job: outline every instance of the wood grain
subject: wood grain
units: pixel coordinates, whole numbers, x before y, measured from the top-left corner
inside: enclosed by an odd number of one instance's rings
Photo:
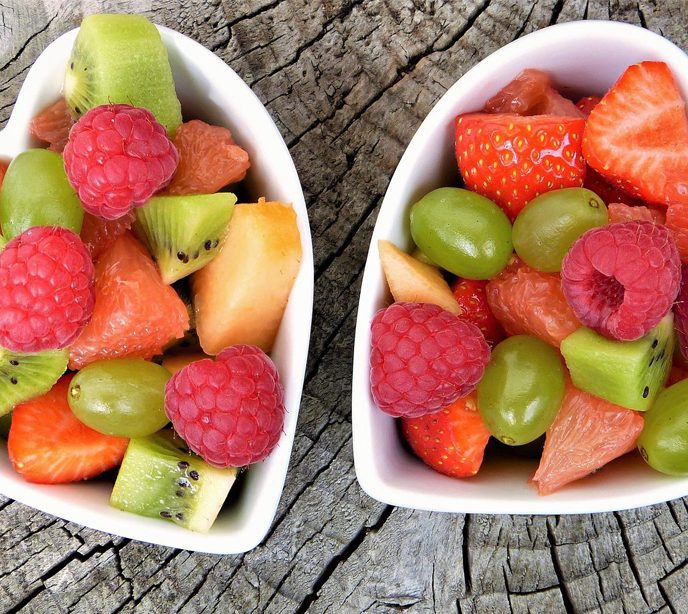
[[[306,385],[289,475],[275,521],[263,545],[242,556],[197,555],[116,538],[47,516],[0,497],[0,613],[120,613],[209,614],[213,612],[296,614],[434,612],[466,614],[509,613],[688,613],[688,511],[684,500],[616,514],[551,517],[445,515],[391,508],[368,498],[356,483],[351,452],[350,379],[355,311],[362,270],[378,207],[398,160],[420,122],[447,88],[478,61],[513,39],[550,24],[578,19],[609,19],[641,24],[688,49],[685,3],[679,0],[654,1],[542,0],[538,2],[403,0],[254,0],[249,2],[170,0],[83,1],[71,0],[0,0],[0,123],[6,122],[28,67],[53,38],[78,24],[83,14],[100,11],[137,12],[195,38],[224,59],[250,84],[275,119],[293,155],[303,183],[313,231],[316,267],[316,304]]]

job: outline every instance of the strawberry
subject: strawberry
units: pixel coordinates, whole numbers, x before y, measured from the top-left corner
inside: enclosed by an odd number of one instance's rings
[[[620,188],[611,183],[596,171],[592,167],[588,166],[584,183],[584,187],[594,192],[607,204],[614,203],[620,203],[631,206],[639,206],[645,204],[640,200],[632,196]]]
[[[513,221],[527,202],[541,193],[561,188],[582,186],[585,174],[585,166],[580,147],[585,120],[581,118],[561,117],[546,115],[525,117],[513,114],[495,114],[473,113],[457,117],[455,140],[456,154],[460,172],[467,188],[486,196],[498,204]]]
[[[682,204],[672,204],[666,210],[666,227],[670,230],[678,248],[682,263],[688,266],[688,205]]]
[[[688,122],[683,101],[673,76],[664,62],[643,62],[629,67],[589,115],[584,132],[583,151],[588,164],[606,178],[647,203],[666,205],[677,202],[688,202]]]
[[[688,370],[685,369],[679,366],[672,366],[669,378],[667,382],[666,386],[669,387],[676,383],[688,378]]]
[[[504,332],[500,324],[492,312],[487,301],[486,292],[487,281],[457,278],[451,286],[454,296],[462,309],[462,313],[459,317],[464,320],[476,325],[480,330],[488,343],[492,346],[497,344],[504,339]]]
[[[8,442],[9,457],[15,469],[29,482],[48,484],[73,482],[93,477],[120,464],[129,440],[105,435],[89,428],[79,421],[70,410],[67,399],[68,387],[72,376],[65,376],[60,379],[47,394],[29,401],[14,408]]]
[[[476,393],[472,392],[468,396],[458,399],[451,405],[436,413],[418,418],[401,418],[401,433],[413,450],[425,463],[440,473],[454,477],[468,477],[476,474],[481,465],[485,448],[489,439],[490,434],[479,415],[477,408]]]
[[[588,117],[593,108],[601,101],[601,96],[588,96],[581,99],[576,103],[576,107],[582,112],[585,117]]]

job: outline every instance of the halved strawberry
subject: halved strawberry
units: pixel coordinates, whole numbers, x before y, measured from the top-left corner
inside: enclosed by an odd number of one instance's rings
[[[93,477],[120,464],[129,440],[101,434],[81,423],[70,410],[67,399],[69,383],[73,376],[65,376],[60,379],[48,393],[14,408],[8,442],[9,457],[15,469],[29,482],[48,484],[73,482]]]
[[[576,107],[582,112],[585,117],[588,117],[593,108],[601,101],[601,96],[588,96],[581,99],[576,103]]]
[[[457,278],[450,288],[462,310],[460,318],[478,326],[488,343],[492,346],[497,344],[504,339],[504,332],[499,322],[492,312],[487,301],[486,288],[488,282],[484,280],[474,280]]]
[[[583,151],[588,164],[605,177],[648,203],[667,205],[674,202],[688,202],[688,122],[683,101],[673,76],[667,65],[662,62],[643,62],[629,67],[596,107],[592,111],[587,121],[584,134]]]
[[[639,206],[645,204],[640,200],[632,196],[623,190],[611,183],[596,171],[592,167],[588,166],[584,183],[584,187],[596,193],[606,204],[613,203],[622,203],[631,206]]]
[[[541,193],[560,188],[579,187],[583,184],[586,166],[581,153],[581,141],[585,120],[581,118],[559,117],[550,115],[530,116],[525,117],[513,114],[472,113],[457,117],[455,140],[456,154],[460,172],[467,188],[483,195],[497,203],[513,221],[525,204]]]
[[[471,392],[468,396],[460,398],[451,405],[436,413],[418,418],[400,420],[402,434],[413,450],[425,463],[440,473],[454,477],[468,477],[476,474],[481,465],[484,453],[490,434],[483,422],[477,409],[476,392]]]
[[[670,230],[678,248],[682,263],[688,266],[688,205],[684,204],[671,204],[666,211],[666,227]]]

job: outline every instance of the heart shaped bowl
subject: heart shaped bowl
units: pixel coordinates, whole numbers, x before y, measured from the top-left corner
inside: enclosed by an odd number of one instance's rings
[[[454,123],[456,115],[482,109],[486,101],[525,68],[539,68],[551,74],[555,87],[569,97],[605,93],[628,66],[643,60],[664,60],[675,74],[684,99],[688,99],[688,56],[664,38],[639,27],[621,23],[588,21],[567,23],[543,29],[507,45],[475,66],[447,91],[425,119],[406,150],[389,185],[374,230],[362,284],[356,333],[353,381],[353,426],[355,465],[359,483],[369,495],[388,504],[435,511],[470,513],[555,514],[604,512],[653,504],[688,494],[688,479],[674,478],[653,471],[636,452],[616,460],[595,475],[572,484],[551,495],[541,498],[527,482],[537,468],[537,461],[487,452],[480,473],[469,479],[455,479],[441,475],[425,465],[402,444],[395,420],[377,409],[369,392],[370,323],[376,311],[392,303],[378,256],[377,239],[387,239],[406,251],[412,246],[408,220],[410,206],[434,188],[460,185],[454,150]]]
[[[301,237],[303,258],[271,356],[276,365],[285,389],[286,418],[283,435],[277,447],[266,460],[251,467],[237,482],[212,529],[206,534],[193,533],[172,523],[142,517],[112,508],[108,503],[113,482],[98,479],[76,484],[49,486],[26,483],[13,469],[8,460],[5,443],[0,454],[0,493],[34,508],[89,527],[125,537],[176,548],[222,554],[246,552],[261,542],[271,525],[283,489],[295,432],[307,360],[313,301],[313,254],[307,212],[299,179],[289,152],[275,124],[258,98],[234,71],[210,51],[186,36],[166,28],[158,27],[166,46],[184,116],[229,128],[238,143],[248,151],[252,166],[242,185],[249,198],[254,200],[261,196],[293,204]],[[28,73],[6,128],[0,134],[0,158],[12,158],[27,148],[39,146],[29,135],[30,118],[58,98],[62,88],[62,78],[77,32],[76,28],[58,38],[43,51]]]

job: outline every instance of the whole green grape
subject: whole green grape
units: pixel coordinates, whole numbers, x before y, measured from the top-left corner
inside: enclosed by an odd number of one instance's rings
[[[551,424],[559,410],[564,397],[564,370],[558,351],[536,337],[521,335],[511,337],[503,341],[494,348],[490,362],[478,386],[478,407],[481,416],[491,434],[504,444],[519,446],[532,442],[542,435]]]
[[[584,188],[565,188],[541,194],[528,203],[519,214],[513,225],[513,241],[514,247],[520,258],[528,265],[537,270],[547,272],[556,272],[560,271],[563,258],[577,239],[588,230],[608,224],[608,213],[605,203],[593,192]]]
[[[77,373],[71,381],[68,397],[69,406],[79,420],[96,431],[112,436],[132,438],[147,436],[159,430],[169,422],[164,410],[164,398],[165,384],[171,376],[170,372],[161,366],[141,359],[115,359],[92,363]]]
[[[416,259],[422,262],[431,266],[437,267],[438,265],[428,258],[421,250],[416,247],[412,253],[411,256]]]
[[[410,226],[413,239],[420,250],[434,263],[456,275],[471,279],[487,279],[496,275],[506,266],[513,252],[510,222],[502,210],[490,200],[478,194],[460,188],[440,188],[429,193],[412,206],[410,213]]]
[[[637,442],[640,453],[647,463],[656,470],[669,475],[680,476],[688,476],[688,380],[682,380],[661,392],[650,409],[643,414],[644,422],[643,430]]]
[[[65,172],[62,156],[46,149],[30,149],[19,154],[10,164],[5,175],[0,193],[0,221],[4,237],[8,241],[33,226],[60,226],[80,234],[84,212],[76,193],[69,183]]]

